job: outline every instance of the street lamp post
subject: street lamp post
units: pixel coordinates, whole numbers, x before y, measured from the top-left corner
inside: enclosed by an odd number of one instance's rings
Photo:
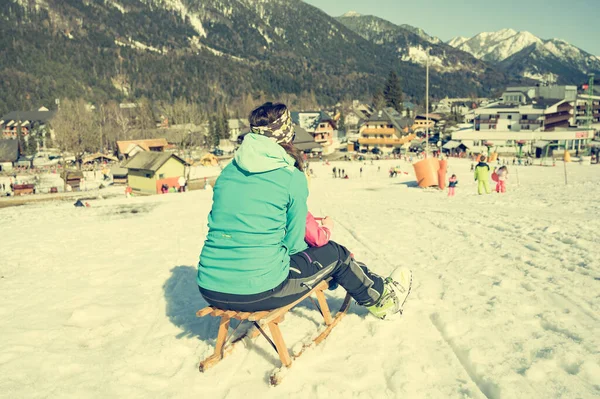
[[[427,158],[427,156],[429,152],[429,49],[427,49],[426,56],[426,151],[425,155]]]

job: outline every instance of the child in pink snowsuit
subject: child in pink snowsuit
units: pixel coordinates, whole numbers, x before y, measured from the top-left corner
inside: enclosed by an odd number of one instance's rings
[[[321,247],[325,245],[329,242],[331,236],[331,232],[330,228],[325,225],[320,225],[318,222],[309,211],[306,218],[306,225],[305,240],[308,245],[312,247]]]
[[[458,182],[457,178],[455,174],[453,174],[449,180],[448,191],[448,196],[451,197],[455,196],[455,189]]]
[[[506,182],[508,173],[507,168],[506,166],[503,166],[498,169],[497,173],[498,179],[496,187],[496,191],[499,193],[505,193],[506,191]]]

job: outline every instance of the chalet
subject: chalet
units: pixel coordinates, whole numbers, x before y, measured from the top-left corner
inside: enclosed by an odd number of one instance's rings
[[[294,138],[293,143],[296,148],[301,151],[305,153],[317,152],[321,152],[322,146],[314,140],[313,136],[304,129],[294,124]],[[241,134],[238,138],[238,144],[242,143],[245,136],[248,132]]]
[[[116,185],[125,185],[127,184],[128,174],[128,169],[118,166],[114,165],[110,170],[111,175],[112,173],[113,179],[113,183]]]
[[[166,139],[162,138],[156,138],[158,139],[135,140],[121,141],[117,141],[117,145],[120,158],[124,158],[127,159],[131,158],[140,152],[146,151],[147,152],[164,152],[169,145]]]
[[[298,126],[295,126],[294,129],[295,136],[293,142],[294,146],[299,150],[305,153],[317,152],[321,152],[322,146],[314,140],[313,136],[309,134],[306,130]]]
[[[149,194],[154,194],[159,193],[163,184],[167,184],[170,187],[178,187],[178,181],[179,177],[184,176],[187,162],[174,154],[161,152],[153,152],[140,152],[123,164],[122,167],[128,169],[128,183],[134,193]]]
[[[81,181],[84,177],[83,172],[76,170],[65,170],[61,173],[61,177],[71,189],[73,191],[79,191],[81,186]]]
[[[82,164],[99,163],[119,162],[118,161],[118,160],[115,156],[100,153],[96,153],[88,156],[83,157],[82,162]]]
[[[410,142],[415,136],[409,133],[406,121],[401,125],[400,122],[403,119],[399,113],[391,108],[386,108],[373,114],[371,118],[361,127],[358,141],[361,151],[371,151],[376,148],[380,151],[390,153]]]
[[[416,115],[412,129],[415,132],[422,133],[426,133],[427,129],[429,129],[430,133],[437,123],[439,123],[443,118],[439,114],[425,114],[421,115]]]
[[[313,112],[291,112],[293,123],[306,130],[309,134],[313,136],[315,142],[319,143],[323,148],[323,153],[328,154],[332,153],[335,149],[334,142],[334,137],[337,127],[335,121],[327,113],[320,111]]]
[[[19,155],[19,144],[18,140],[0,140],[0,171],[8,171],[13,169],[14,163],[18,161]]]
[[[0,129],[2,133],[2,138],[9,138],[16,139],[18,135],[18,130],[20,126],[22,137],[28,137],[34,130],[44,135],[51,130],[46,126],[55,115],[57,111],[51,111],[43,107],[36,111],[14,111],[0,117]]]
[[[247,119],[229,119],[228,122],[229,133],[230,141],[234,143],[237,142],[239,136],[250,131],[249,122]]]
[[[357,129],[366,121],[370,118],[374,111],[370,106],[361,103],[355,100],[349,110],[344,113],[344,124],[348,130],[352,131]]]

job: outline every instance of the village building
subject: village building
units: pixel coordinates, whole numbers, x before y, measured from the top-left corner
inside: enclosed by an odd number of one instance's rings
[[[344,124],[348,132],[350,133],[354,131],[358,132],[359,127],[370,118],[374,111],[368,104],[364,104],[358,101],[359,100],[354,100],[349,110],[344,113]]]
[[[322,145],[316,142],[310,134],[304,129],[298,126],[294,126],[294,132],[295,136],[293,142],[293,143],[296,148],[304,153],[322,152]]]
[[[458,130],[452,134],[452,139],[463,143],[473,152],[486,152],[489,148],[501,154],[519,154],[528,153],[539,158],[547,155],[550,149],[560,148],[564,150],[580,151],[593,136],[593,132],[583,127],[576,126],[577,115],[574,109],[577,99],[577,88],[573,86],[550,86],[546,87],[511,87],[506,90],[499,101],[474,110],[474,119],[470,128]]]
[[[406,101],[402,103],[402,115],[408,118],[410,118],[415,114],[415,110],[416,106],[415,104],[409,101]]]
[[[82,157],[82,164],[103,163],[118,162],[117,158],[111,155],[99,153],[95,153],[87,156]]]
[[[122,167],[128,169],[128,184],[134,193],[145,194],[159,194],[164,183],[170,187],[175,187],[179,188],[178,179],[182,176],[186,176],[186,170],[187,162],[174,154],[161,152],[151,152],[140,152],[123,164]]]
[[[294,147],[304,153],[322,152],[322,146],[313,139],[313,136],[300,126],[294,125],[294,137],[293,141]],[[238,144],[242,143],[245,136],[250,132],[246,132],[241,134],[238,138]]]
[[[19,157],[19,142],[16,140],[0,140],[0,171],[8,171],[12,170],[14,165],[17,161]]]
[[[169,146],[169,144],[165,138],[159,138],[155,139],[135,140],[117,141],[117,144],[119,156],[120,159],[128,159],[133,157],[137,154],[144,151],[149,152],[164,152]]]
[[[57,111],[51,111],[44,107],[42,107],[36,111],[14,111],[0,117],[0,130],[4,139],[17,139],[19,128],[22,136],[28,140],[30,135],[33,134],[40,135],[42,139],[46,140],[46,134],[48,133],[52,134],[48,124],[55,115]]]
[[[415,117],[412,129],[415,133],[422,135],[426,134],[428,130],[431,133],[438,122],[439,122],[443,119],[441,115],[437,114],[425,114],[421,115],[418,115]]]
[[[309,134],[313,136],[314,141],[322,146],[322,150],[323,154],[330,154],[334,152],[336,148],[336,144],[334,141],[337,127],[333,118],[323,111],[316,111],[312,112],[291,112],[293,123],[306,130]]]
[[[117,165],[114,165],[110,170],[113,179],[113,183],[116,185],[126,185],[128,182],[128,169],[126,168],[121,167]]]
[[[366,151],[390,153],[401,150],[399,149],[408,144],[411,140],[415,138],[414,134],[409,133],[409,128],[405,121],[402,125],[400,122],[403,118],[397,111],[391,108],[387,108],[374,113],[371,117],[360,129],[360,136],[358,143],[360,151]]]
[[[63,170],[60,175],[67,185],[67,191],[80,191],[81,186],[81,182],[84,178],[83,172],[76,170]]]
[[[596,131],[600,130],[600,96],[595,95],[591,96],[591,100],[592,106],[591,105],[592,114],[590,115],[587,114],[587,108],[590,101],[590,96],[586,94],[577,96],[576,105],[573,115],[573,124],[577,126],[587,126],[590,121],[592,126]]]
[[[237,143],[239,136],[250,131],[250,127],[248,119],[241,119],[228,119],[229,136],[232,143]]]

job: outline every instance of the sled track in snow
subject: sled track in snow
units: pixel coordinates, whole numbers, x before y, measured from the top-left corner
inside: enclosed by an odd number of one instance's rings
[[[431,322],[438,331],[440,335],[455,355],[461,365],[475,385],[476,385],[481,393],[488,399],[500,399],[500,387],[495,383],[478,374],[475,370],[475,368],[468,358],[468,354],[456,346],[451,338],[449,338],[446,332],[442,321],[441,321],[438,313],[432,313],[430,317]]]

